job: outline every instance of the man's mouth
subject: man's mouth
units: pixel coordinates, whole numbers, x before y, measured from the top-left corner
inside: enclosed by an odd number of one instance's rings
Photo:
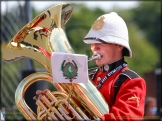
[[[99,57],[97,60],[99,60],[104,56],[99,53],[95,54],[100,56]]]
[[[100,55],[100,60],[103,56],[103,54],[102,56],[99,52],[98,54]]]

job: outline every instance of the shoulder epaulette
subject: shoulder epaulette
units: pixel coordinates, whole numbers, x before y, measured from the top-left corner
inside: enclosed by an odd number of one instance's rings
[[[124,75],[128,77],[130,79],[132,79],[140,77],[137,73],[129,69],[127,70],[123,70],[120,75]]]
[[[132,79],[140,77],[137,73],[129,69],[128,70],[124,70],[120,73],[119,77],[114,84],[114,102],[116,98],[116,97],[121,85],[122,85],[124,81],[128,78],[132,80]]]

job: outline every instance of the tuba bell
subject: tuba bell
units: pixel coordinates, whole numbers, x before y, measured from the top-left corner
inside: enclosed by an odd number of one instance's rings
[[[18,60],[24,57],[32,59],[36,61],[44,67],[48,72],[37,72],[30,75],[23,79],[18,86],[15,93],[15,102],[18,109],[22,114],[26,120],[94,120],[100,118],[104,114],[109,112],[108,105],[105,101],[102,96],[96,88],[92,83],[90,79],[89,79],[87,84],[79,83],[72,83],[72,87],[70,83],[54,83],[52,79],[51,59],[50,59],[52,52],[74,53],[74,52],[66,36],[64,29],[65,25],[69,19],[72,13],[73,9],[72,4],[59,4],[48,9],[36,17],[30,22],[23,27],[11,40],[3,51],[2,56],[3,60],[7,62],[12,61]],[[32,98],[36,101],[37,109],[37,113],[36,115],[26,103],[24,97],[26,91],[29,86],[36,82],[41,80],[44,80],[52,84],[56,89],[56,90],[52,92],[47,89],[43,91],[39,90],[37,92],[38,97]],[[71,94],[70,99],[69,94]]]

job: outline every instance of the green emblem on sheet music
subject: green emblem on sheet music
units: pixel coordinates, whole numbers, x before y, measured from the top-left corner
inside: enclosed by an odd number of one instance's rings
[[[78,73],[78,69],[77,65],[73,59],[72,61],[72,63],[68,57],[67,63],[66,60],[63,61],[61,65],[61,69],[63,73],[63,77],[64,75],[65,79],[69,79],[70,82],[74,81],[73,80],[74,78],[75,80],[78,75],[77,71]]]

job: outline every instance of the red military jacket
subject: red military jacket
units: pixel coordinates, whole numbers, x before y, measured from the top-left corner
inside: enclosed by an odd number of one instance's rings
[[[144,105],[146,93],[146,85],[144,79],[140,77],[132,79],[128,78],[124,81],[122,85],[121,85],[115,100],[114,99],[114,87],[113,87],[115,82],[118,78],[121,72],[124,70],[128,69],[128,67],[126,66],[121,69],[117,71],[110,76],[108,78],[102,85],[99,89],[98,89],[105,99],[108,104],[109,108],[109,113],[105,114],[100,118],[103,120],[107,120],[118,121],[122,120],[126,121],[135,120],[142,120],[142,118],[144,114]],[[118,66],[123,63],[124,63],[124,58],[122,58],[122,59],[114,63],[106,65],[98,69],[96,73],[94,74],[93,78],[93,82],[96,87],[105,76],[106,75]]]

